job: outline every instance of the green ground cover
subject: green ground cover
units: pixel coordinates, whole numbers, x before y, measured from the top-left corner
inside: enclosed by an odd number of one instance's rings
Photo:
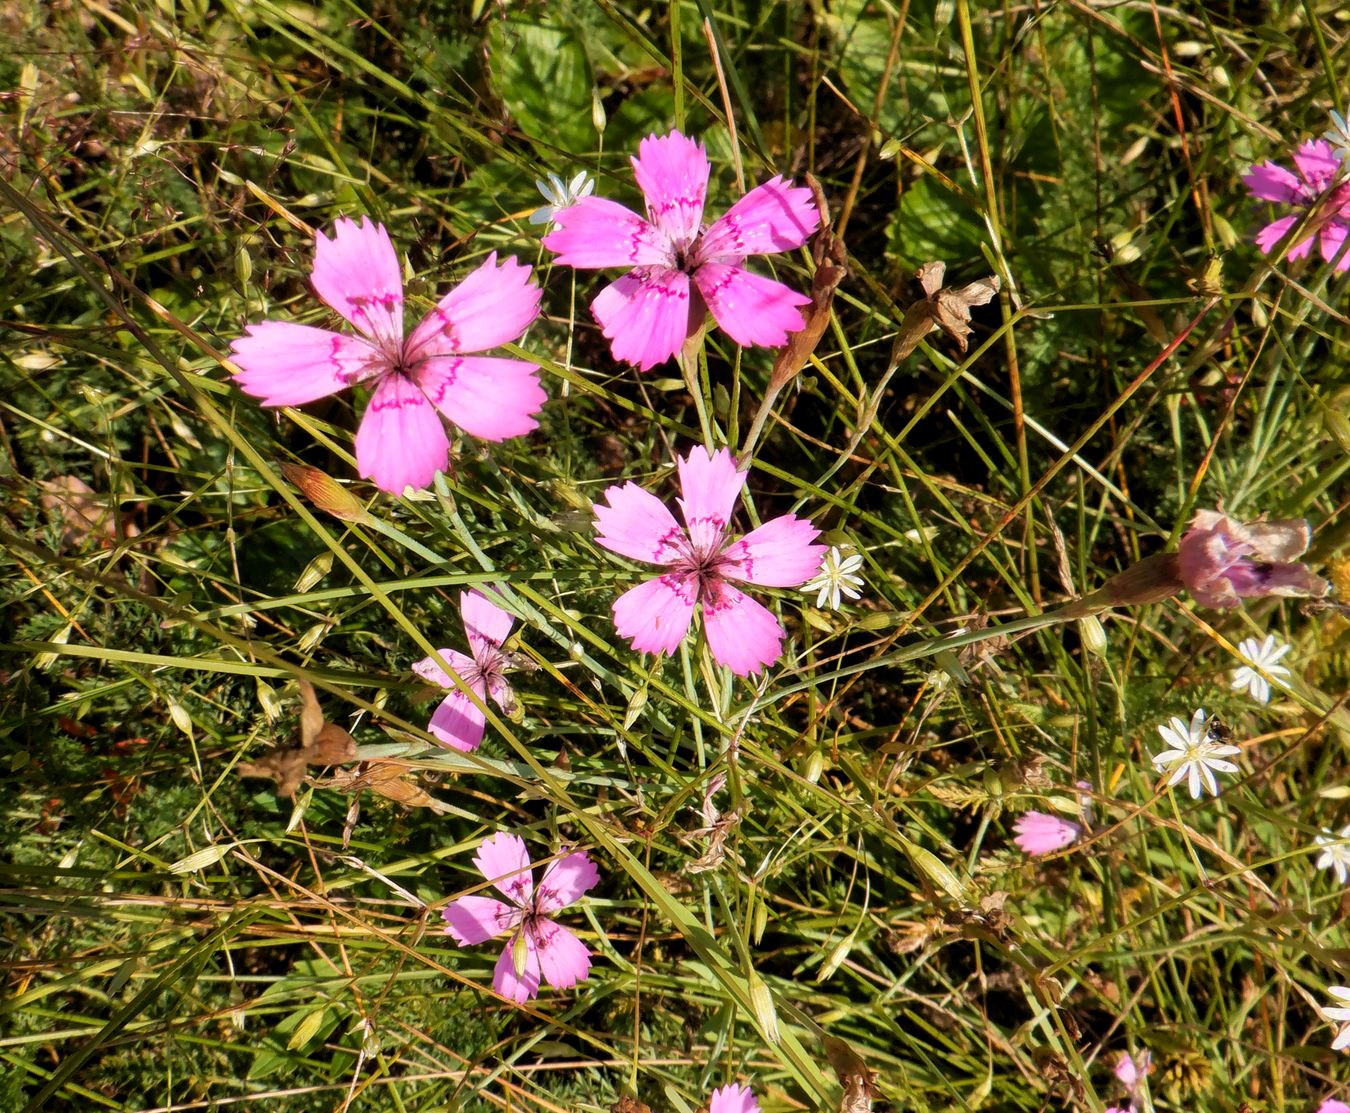
[[[1311,522],[1311,567],[1350,591],[1347,276],[1321,259],[1262,255],[1253,237],[1285,208],[1253,200],[1241,175],[1323,133],[1344,104],[1350,25],[1340,3],[979,5],[963,0],[678,3],[333,0],[19,0],[0,19],[0,480],[3,484],[0,763],[1,1109],[608,1110],[693,1113],[727,1082],[750,1085],[764,1110],[1093,1110],[1125,1105],[1119,1056],[1152,1054],[1135,1110],[1309,1110],[1347,1092],[1327,988],[1350,983],[1346,888],[1314,839],[1350,822],[1349,628],[1336,600],[1250,599],[1240,610],[1207,610],[1185,592],[1062,621],[1033,620],[1177,542],[1197,509]],[[410,321],[495,251],[535,267],[544,312],[509,353],[536,361],[549,399],[532,434],[495,443],[453,433],[453,466],[426,491],[395,497],[358,476],[353,441],[367,389],[292,409],[265,409],[231,382],[230,344],[263,319],[341,326],[309,288],[316,232],[364,214],[387,227],[404,267]],[[694,359],[641,372],[615,359],[587,307],[614,272],[572,271],[541,246],[536,179],[589,172],[598,195],[640,206],[629,160],[644,137],[677,129],[707,144],[711,214],[775,174],[817,181],[848,262],[814,351],[756,424],[778,354],[709,331]],[[791,587],[758,592],[788,631],[781,660],[750,679],[718,666],[697,630],[671,656],[639,655],[615,632],[610,604],[641,575],[596,543],[591,506],[629,479],[674,505],[673,457],[703,444],[754,454],[737,530],[792,512],[863,557],[861,598],[833,608]],[[559,917],[593,952],[589,978],[518,1005],[491,992],[498,945],[460,946],[441,929],[446,904],[481,886],[472,855],[497,830],[521,836],[536,863],[584,847],[600,882]],[[425,727],[441,695],[411,672],[433,648],[464,648],[460,592],[493,583],[509,594],[516,710],[489,705],[485,743],[471,755],[437,747]],[[1199,709],[1220,716],[1240,753],[1217,798],[1165,786],[1158,726]],[[298,737],[302,678],[357,746],[353,762],[306,767],[293,799],[240,772]],[[998,276],[964,349],[941,329],[911,342],[920,267],[939,260],[951,288]],[[1230,684],[1242,639],[1287,641],[1289,677],[1263,705]],[[1013,823],[1032,810],[1081,824],[1073,844],[1044,857],[1017,848]],[[809,247],[773,257],[774,277],[802,291],[825,269]]]

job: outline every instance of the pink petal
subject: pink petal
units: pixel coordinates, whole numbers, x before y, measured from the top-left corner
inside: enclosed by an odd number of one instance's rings
[[[536,959],[544,980],[557,989],[568,989],[586,978],[591,964],[589,950],[581,940],[568,929],[549,920],[539,920],[535,922],[532,955]],[[527,929],[527,941],[530,936]]]
[[[316,236],[314,265],[311,282],[317,295],[365,335],[384,345],[396,346],[403,340],[403,305],[402,274],[399,260],[385,228],[363,216],[359,224],[343,217],[336,222],[331,240],[320,232]]]
[[[442,356],[423,361],[413,372],[418,385],[428,399],[444,416],[469,434],[489,441],[499,441],[531,432],[539,425],[535,417],[548,397],[537,376],[537,365],[509,358],[482,356]]]
[[[614,359],[634,363],[644,372],[674,356],[703,322],[706,307],[700,296],[693,295],[687,274],[663,267],[637,267],[602,290],[591,303],[592,314],[602,327],[602,332],[610,341]]]
[[[1051,853],[1072,844],[1082,831],[1079,825],[1059,817],[1034,811],[1025,813],[1016,820],[1013,826],[1017,834],[1013,842],[1027,854],[1037,856]]]
[[[1319,1106],[1316,1113],[1350,1113],[1350,1105],[1333,1098],[1326,1098]]]
[[[517,339],[538,316],[541,291],[531,280],[531,268],[509,256],[499,265],[494,251],[483,263],[449,291],[418,325],[409,338],[403,352],[408,364],[436,356],[483,352]]]
[[[597,503],[593,506],[598,534],[595,542],[608,550],[637,561],[665,565],[686,551],[688,547],[684,532],[661,500],[632,481],[605,490],[606,505]]]
[[[442,688],[458,690],[448,672],[437,663],[435,657],[427,656],[412,664],[412,671],[423,680]],[[475,661],[470,657],[451,649],[441,647],[437,653],[461,679],[472,675],[475,668]]]
[[[694,548],[697,553],[713,553],[720,547],[737,500],[746,483],[747,474],[739,470],[729,450],[724,448],[712,453],[702,447],[694,447],[684,458],[677,458],[677,469],[681,491],[678,502]]]
[[[1271,222],[1261,229],[1257,234],[1255,241],[1260,250],[1265,254],[1269,254],[1283,237],[1292,229],[1299,219],[1299,215],[1290,215]]]
[[[727,579],[772,587],[798,587],[817,575],[827,546],[811,544],[820,533],[811,523],[791,515],[784,515],[765,523],[725,549],[720,572]]]
[[[448,467],[449,441],[439,416],[420,389],[404,375],[396,373],[385,376],[375,390],[362,417],[355,441],[358,469],[360,476],[372,478],[381,490],[399,495],[407,485],[419,489],[429,486],[436,472]]]
[[[638,155],[631,159],[636,180],[644,196],[649,220],[679,248],[688,247],[698,232],[701,223],[710,169],[704,146],[675,131],[665,136],[648,136],[640,142]]]
[[[460,593],[460,612],[469,640],[477,655],[479,649],[487,646],[500,647],[510,634],[515,620],[514,616],[497,605],[481,591],[471,590]]]
[[[1340,169],[1341,161],[1329,143],[1321,139],[1307,141],[1298,148],[1294,154],[1293,159],[1299,173],[1305,179],[1312,193],[1320,193],[1329,186]]]
[[[736,588],[724,582],[706,586],[703,601],[703,621],[709,648],[715,660],[740,677],[758,672],[779,658],[785,631],[771,612]]]
[[[612,608],[616,630],[623,637],[629,639],[633,648],[639,652],[672,653],[687,634],[697,597],[697,585],[693,578],[671,574],[641,583],[616,599]]]
[[[350,385],[382,370],[387,365],[379,352],[366,340],[313,327],[286,322],[267,321],[248,326],[245,335],[232,341],[231,358],[242,369],[233,380],[245,392],[258,398],[267,406],[290,406],[301,405],[346,389]]]
[[[1119,1057],[1113,1073],[1117,1079],[1128,1089],[1133,1091],[1139,1079],[1139,1073],[1131,1055],[1123,1052]],[[1027,813],[1031,814],[1041,814],[1039,813]]]
[[[720,263],[708,263],[699,267],[693,276],[699,291],[718,324],[735,342],[744,346],[778,347],[784,344],[789,333],[800,330],[806,323],[797,307],[809,304],[810,298],[780,283],[749,272],[738,266]]]
[[[493,898],[470,895],[459,898],[443,909],[442,917],[447,923],[446,932],[462,946],[482,943],[517,926],[524,915],[521,911]]]
[[[709,227],[700,239],[697,250],[699,261],[739,262],[748,255],[783,252],[800,246],[818,229],[820,217],[811,192],[808,188],[792,187],[781,177],[776,177],[750,191]]]
[[[750,1089],[734,1083],[714,1090],[709,1100],[709,1113],[758,1113],[759,1107],[757,1100]]]
[[[426,730],[447,747],[463,752],[471,752],[478,749],[485,731],[486,719],[484,712],[463,692],[457,690],[448,694],[433,714]],[[483,696],[482,684],[472,686],[481,700]]]
[[[535,901],[536,909],[546,915],[552,915],[575,902],[599,881],[598,869],[584,851],[577,851],[556,859],[548,865],[539,884]]]
[[[521,837],[504,832],[498,832],[481,843],[474,859],[475,864],[485,879],[492,881],[511,904],[523,909],[530,906],[533,895],[533,881],[527,847]]]
[[[553,218],[555,230],[542,237],[543,246],[557,253],[559,263],[577,268],[594,269],[648,264],[668,267],[673,266],[674,256],[666,236],[640,216],[616,202],[596,197],[587,197],[556,213]]]
[[[1269,160],[1252,167],[1241,179],[1253,196],[1263,200],[1279,203],[1292,203],[1306,199],[1307,193],[1302,183],[1294,173]]]
[[[1324,226],[1320,234],[1320,247],[1322,258],[1329,263],[1335,261],[1335,271],[1343,272],[1350,268],[1350,251],[1344,251],[1347,234],[1347,226],[1339,221],[1334,221]]]
[[[493,987],[501,995],[518,1003],[537,997],[540,982],[539,956],[533,946],[528,946],[523,976],[516,975],[513,957],[514,936],[507,944],[494,968]]]

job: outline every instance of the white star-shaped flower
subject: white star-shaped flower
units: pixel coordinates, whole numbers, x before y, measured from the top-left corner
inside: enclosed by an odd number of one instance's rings
[[[1335,835],[1328,829],[1324,829],[1324,834],[1316,836],[1314,841],[1317,846],[1325,848],[1318,857],[1315,864],[1318,869],[1331,869],[1342,886],[1350,882],[1350,825],[1340,831],[1339,835]]]
[[[844,557],[839,547],[831,546],[823,559],[817,577],[804,585],[802,591],[817,591],[816,607],[836,610],[841,606],[842,598],[857,599],[861,593],[855,589],[863,587],[863,578],[856,574],[863,564],[865,558],[859,553],[854,552]]]
[[[1262,640],[1247,638],[1239,643],[1238,650],[1247,663],[1233,671],[1231,685],[1234,690],[1246,689],[1253,699],[1263,704],[1269,702],[1270,690],[1269,676],[1279,685],[1290,675],[1290,669],[1278,663],[1291,648],[1290,644],[1280,642],[1275,635],[1268,635]]]
[[[1333,1050],[1343,1050],[1350,1046],[1350,987],[1340,986],[1328,986],[1328,992],[1342,1004],[1331,1007],[1323,1007],[1321,1011],[1325,1019],[1342,1022],[1338,1032],[1331,1045]]]
[[[1191,797],[1197,799],[1202,795],[1202,788],[1217,796],[1220,790],[1214,772],[1238,773],[1238,766],[1225,759],[1241,752],[1237,746],[1217,741],[1211,733],[1215,720],[1207,720],[1202,708],[1194,713],[1189,726],[1180,717],[1174,716],[1169,723],[1157,727],[1168,749],[1152,757],[1152,762],[1160,772],[1171,771],[1166,785],[1171,788],[1187,778]]]
[[[565,183],[555,174],[547,174],[547,181],[536,180],[536,187],[548,204],[537,209],[530,215],[529,222],[533,224],[547,224],[551,222],[558,211],[570,206],[579,200],[590,195],[595,187],[595,180],[584,170],[574,176],[570,181]]]

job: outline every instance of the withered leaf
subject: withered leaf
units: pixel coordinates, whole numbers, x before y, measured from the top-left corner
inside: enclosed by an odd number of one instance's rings
[[[651,1113],[650,1108],[638,1099],[628,1095],[622,1095],[612,1109],[612,1113]]]
[[[302,782],[308,765],[325,766],[344,764],[355,758],[356,742],[346,730],[325,720],[312,685],[302,677],[299,681],[302,702],[299,744],[289,747],[277,748],[255,762],[240,762],[235,769],[240,777],[276,780],[278,795],[293,797]]]
[[[38,500],[43,509],[57,514],[63,527],[61,548],[76,548],[88,540],[106,548],[138,535],[139,531],[134,523],[119,512],[116,499],[96,492],[78,476],[64,475],[40,482],[43,493]]]
[[[828,324],[835,291],[847,274],[847,254],[843,241],[835,235],[830,225],[828,206],[820,185],[812,175],[806,174],[806,180],[812,190],[822,223],[811,248],[816,268],[813,276],[810,305],[802,312],[806,323],[803,328],[791,334],[786,345],[778,354],[770,379],[770,392],[776,392],[798,375],[816,348]]]
[[[822,1038],[826,1056],[844,1088],[838,1113],[869,1113],[876,1095],[875,1075],[851,1046],[843,1040],[825,1033]]]
[[[892,355],[892,361],[897,363],[912,353],[922,339],[936,329],[941,329],[954,339],[962,355],[967,351],[967,339],[972,331],[969,324],[972,308],[989,302],[999,291],[1001,284],[998,275],[991,275],[956,289],[944,287],[945,263],[932,260],[920,267],[916,274],[926,296],[909,307],[902,323]]]
[[[369,791],[398,803],[408,809],[423,807],[431,809],[435,814],[443,814],[451,809],[448,805],[429,794],[414,778],[412,767],[392,759],[371,759],[351,769],[337,769],[328,779],[319,783],[320,787],[335,789],[353,795],[344,832],[344,846],[349,839],[359,816],[361,792]]]

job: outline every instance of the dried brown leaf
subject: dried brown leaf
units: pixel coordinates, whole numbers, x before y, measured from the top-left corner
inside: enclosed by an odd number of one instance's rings
[[[840,1038],[825,1034],[822,1040],[827,1057],[844,1089],[837,1113],[869,1113],[876,1095],[875,1075],[851,1046]]]
[[[115,499],[95,492],[90,486],[77,476],[65,475],[42,481],[40,485],[44,492],[38,501],[46,511],[57,513],[63,526],[61,545],[63,549],[77,548],[90,540],[106,548],[138,535],[139,531],[135,524],[120,513]]]
[[[302,782],[308,765],[325,766],[338,765],[354,760],[357,746],[351,735],[342,728],[325,720],[312,685],[302,677],[299,681],[302,702],[299,743],[289,747],[278,747],[255,762],[241,762],[236,767],[237,775],[245,778],[272,779],[277,783],[277,795],[293,797]]]
[[[449,810],[449,806],[429,794],[414,778],[412,767],[390,759],[373,759],[359,764],[353,769],[336,770],[321,786],[353,794],[369,791],[398,803],[407,808],[426,807],[439,814]]]

